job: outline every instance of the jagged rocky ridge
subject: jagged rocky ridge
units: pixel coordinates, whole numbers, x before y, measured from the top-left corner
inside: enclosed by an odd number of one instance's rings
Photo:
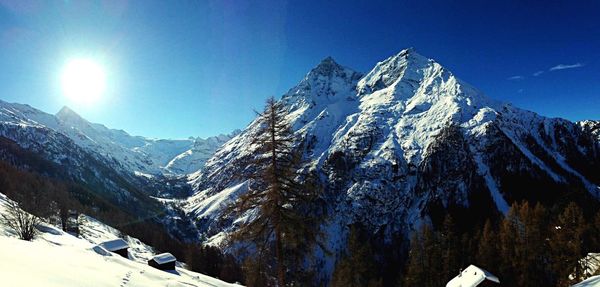
[[[481,92],[460,80],[434,60],[423,57],[410,48],[378,63],[366,76],[338,64],[331,58],[325,59],[281,98],[289,110],[288,120],[303,143],[307,167],[317,170],[325,187],[328,200],[329,217],[323,221],[321,228],[326,232],[329,249],[339,251],[343,244],[348,224],[359,222],[370,229],[373,234],[389,239],[392,234],[406,234],[423,222],[436,222],[450,210],[470,221],[505,213],[512,202],[524,199],[549,202],[563,198],[578,199],[582,204],[595,205],[600,197],[600,139],[598,122],[590,121],[575,123],[562,119],[545,117],[488,98]],[[260,124],[256,120],[218,150],[201,171],[190,176],[196,192],[183,207],[189,216],[196,219],[199,227],[213,244],[219,242],[237,219],[221,218],[220,211],[246,189],[244,174],[252,173],[252,167],[243,166],[245,159],[253,156],[254,147],[250,144]],[[331,272],[332,260],[325,260],[324,273]]]

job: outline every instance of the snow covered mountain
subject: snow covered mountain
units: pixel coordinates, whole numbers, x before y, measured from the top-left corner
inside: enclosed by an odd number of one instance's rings
[[[376,64],[371,71],[364,75],[338,64],[331,58],[325,59],[281,98],[289,112],[288,120],[304,143],[307,165],[319,172],[329,198],[330,217],[321,226],[328,236],[330,250],[339,250],[347,233],[347,224],[359,222],[384,238],[397,233],[406,234],[423,222],[437,222],[449,209],[463,215],[466,221],[505,213],[512,202],[524,199],[549,202],[566,195],[584,202],[600,200],[600,144],[598,122],[590,121],[575,123],[562,119],[545,117],[488,98],[480,91],[462,81],[434,60],[421,56],[412,49],[408,49]],[[250,170],[240,163],[252,155],[256,147],[250,144],[258,129],[257,120],[219,149],[202,170],[190,176],[196,192],[184,206],[188,214],[196,217],[200,227],[215,243],[230,228],[232,220],[219,220],[221,208],[244,191],[244,174]]]
[[[190,194],[191,189],[187,181],[186,174],[199,170],[206,159],[224,142],[231,137],[223,135],[206,139],[168,140],[158,140],[130,135],[123,131],[109,129],[102,125],[88,122],[71,110],[65,107],[56,115],[48,114],[23,104],[13,104],[0,101],[0,159],[16,167],[48,176],[61,181],[77,183],[100,198],[108,201],[132,215],[147,218],[161,214],[165,216],[173,209],[165,206],[150,196],[175,197],[183,197]],[[181,232],[190,229],[181,225],[189,225],[185,219],[169,218],[168,222],[173,224],[168,228],[182,238],[195,238],[195,232]]]
[[[113,159],[121,164],[127,171],[138,174],[153,175],[167,174],[182,175],[194,172],[200,169],[207,158],[211,156],[220,145],[231,138],[227,135],[221,135],[207,139],[193,138],[182,140],[169,140],[151,139],[139,136],[132,136],[121,130],[110,129],[102,125],[89,122],[67,107],[62,108],[55,116],[37,110],[26,105],[5,103],[0,101],[0,120],[5,124],[14,123],[48,128],[65,135],[71,139],[78,145],[92,151],[109,159]]]

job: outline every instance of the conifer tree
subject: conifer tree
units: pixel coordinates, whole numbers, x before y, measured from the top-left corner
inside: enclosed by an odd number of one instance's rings
[[[286,286],[286,274],[298,274],[301,270],[301,261],[303,257],[311,248],[318,238],[316,219],[311,211],[319,193],[316,181],[309,173],[299,173],[302,162],[302,148],[295,148],[296,140],[286,119],[287,111],[283,104],[271,98],[267,101],[266,109],[259,115],[259,129],[253,141],[253,145],[257,146],[256,154],[248,165],[255,170],[249,184],[249,190],[239,198],[237,202],[228,209],[239,215],[252,214],[246,222],[242,223],[232,235],[231,239],[238,241],[253,241],[260,253],[273,249],[275,254],[276,275],[279,286]]]
[[[590,241],[591,249],[595,251],[600,252],[600,211],[598,211],[595,216],[592,225],[590,229],[591,239]]]
[[[369,286],[371,287],[382,286],[382,280],[378,275],[379,271],[374,257],[374,252],[363,230],[358,225],[351,225],[346,253],[336,265],[332,278],[330,286],[335,287],[354,287]]]
[[[442,253],[437,233],[433,231],[431,227],[424,224],[420,231],[414,235],[411,240],[411,245],[409,253],[409,260],[406,275],[404,279],[405,286],[443,286],[446,282],[446,278],[442,278],[443,263],[441,259]]]
[[[483,268],[493,273],[498,267],[499,261],[498,240],[497,234],[489,218],[485,223],[483,229],[478,246],[476,258],[477,258],[477,263]]]
[[[414,232],[411,238],[410,243],[409,256],[406,273],[403,282],[405,286],[417,286],[420,282],[424,282],[426,276],[425,271],[426,265],[425,260],[426,262],[423,240],[423,233],[420,229],[418,232]]]
[[[520,224],[518,216],[518,204],[514,203],[511,207],[501,223],[499,233],[500,245],[499,252],[501,260],[499,268],[501,277],[503,278],[503,283],[507,286],[517,286],[516,277],[517,272],[515,262],[520,251],[520,247],[518,245],[518,227]]]
[[[558,276],[558,283],[562,286],[569,286],[583,279],[584,269],[579,260],[586,256],[582,240],[587,227],[582,211],[576,203],[570,203],[558,217],[556,224],[553,231],[553,236],[551,241],[551,245],[553,253],[554,271]]]
[[[461,268],[461,243],[455,229],[455,224],[452,216],[448,214],[445,218],[439,238],[442,251],[441,257],[442,263],[441,278],[449,280],[458,274]]]
[[[547,239],[549,235],[548,232],[549,220],[547,210],[539,202],[535,206],[521,216],[525,226],[526,234],[526,242],[523,243],[527,256],[525,257],[526,265],[522,268],[525,274],[523,282],[538,282],[542,285],[547,286],[553,284],[551,279],[552,275],[547,265],[550,259],[549,247]]]

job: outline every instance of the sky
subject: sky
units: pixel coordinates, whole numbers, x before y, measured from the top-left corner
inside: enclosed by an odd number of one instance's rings
[[[460,78],[481,90],[489,96],[547,116],[575,120],[600,118],[600,1],[429,1],[359,1],[149,1],[82,1],[0,0],[0,100],[23,103],[53,114],[66,105],[90,121],[125,130],[131,134],[159,138],[207,137],[246,127],[269,96],[279,97],[301,80],[305,74],[327,56],[332,56],[339,64],[367,73],[376,63],[410,46],[425,56],[436,60]],[[81,103],[65,97],[61,81],[61,72],[69,61],[76,58],[92,59],[104,68],[106,83],[100,99],[92,103]]]

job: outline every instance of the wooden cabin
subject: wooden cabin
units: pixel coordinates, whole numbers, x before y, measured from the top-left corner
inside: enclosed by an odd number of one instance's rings
[[[161,270],[175,270],[176,259],[172,254],[168,253],[164,253],[156,255],[153,258],[148,261],[148,265]]]
[[[491,286],[500,283],[498,277],[485,270],[473,265],[469,265],[466,269],[462,270],[459,274],[447,283],[446,287],[464,287],[487,286]]]
[[[128,258],[128,247],[129,249],[128,243],[124,240],[119,238],[119,239],[112,240],[101,243],[100,246],[109,251],[120,255],[125,258]]]

